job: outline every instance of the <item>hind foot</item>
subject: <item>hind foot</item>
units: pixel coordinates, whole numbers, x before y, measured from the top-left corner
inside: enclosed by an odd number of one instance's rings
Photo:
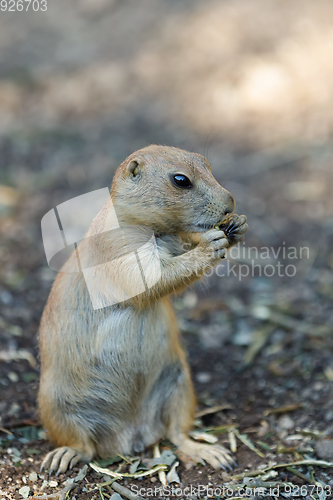
[[[76,449],[68,447],[60,447],[48,453],[44,459],[41,466],[41,473],[45,468],[49,468],[49,472],[50,476],[56,469],[57,471],[57,476],[61,473],[63,473],[75,466],[79,461],[89,462],[92,458],[92,457]]]
[[[187,464],[192,464],[200,463],[204,465],[207,463],[217,469],[221,468],[225,470],[229,467],[230,471],[235,463],[228,451],[222,445],[214,445],[199,443],[193,441],[189,439],[185,439],[178,447],[177,453],[179,453],[179,457]]]

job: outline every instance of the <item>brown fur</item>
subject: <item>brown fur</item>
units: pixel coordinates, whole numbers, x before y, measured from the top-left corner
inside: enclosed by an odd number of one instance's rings
[[[147,230],[155,232],[162,277],[143,293],[116,305],[94,310],[82,274],[60,272],[55,281],[42,317],[40,332],[41,378],[39,397],[40,416],[50,438],[58,448],[46,456],[43,465],[62,472],[80,460],[90,460],[95,456],[106,458],[118,454],[137,453],[165,436],[178,446],[179,451],[197,461],[205,460],[214,466],[228,465],[230,458],[222,447],[199,444],[191,441],[187,436],[194,419],[195,399],[186,358],[179,341],[179,333],[175,316],[168,295],[182,290],[202,276],[206,270],[224,256],[228,243],[223,233],[212,228],[234,209],[234,201],[231,195],[217,183],[205,158],[199,155],[164,146],[150,146],[134,153],[120,165],[113,179],[110,199],[92,223],[86,238],[79,246],[80,257],[88,262],[96,256],[106,262],[119,253],[125,242],[128,247],[145,241]],[[110,266],[98,279],[96,290],[106,301],[110,298],[112,282],[129,294],[136,278],[133,272],[133,261],[125,259],[116,270]],[[194,186],[190,189],[181,189],[172,183],[170,175],[178,173],[186,175]],[[125,226],[122,241],[112,238],[114,223],[112,216],[112,204],[115,209],[120,226]],[[236,242],[241,240],[247,227],[246,218],[241,216]],[[150,256],[148,252],[143,258],[149,270]]]

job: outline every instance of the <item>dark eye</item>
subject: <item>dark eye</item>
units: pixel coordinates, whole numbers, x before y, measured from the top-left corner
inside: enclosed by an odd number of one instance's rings
[[[193,187],[191,182],[185,175],[181,174],[176,174],[172,176],[172,179],[174,183],[177,187],[184,188],[188,188],[186,189]]]

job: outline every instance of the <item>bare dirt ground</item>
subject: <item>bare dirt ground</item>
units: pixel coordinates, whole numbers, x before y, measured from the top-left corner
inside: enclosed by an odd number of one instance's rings
[[[245,496],[237,491],[237,485],[279,487],[278,497],[329,498],[333,489],[333,308],[333,166],[333,37],[332,33],[333,3],[329,0],[308,0],[165,1],[50,1],[47,12],[0,12],[0,452],[0,498],[15,499],[46,496],[59,499],[70,478],[76,478],[75,487],[66,498],[86,499],[109,498],[112,492],[102,474],[81,466],[57,478],[38,473],[42,457],[52,447],[38,421],[36,401],[39,373],[37,342],[38,325],[55,273],[47,267],[40,231],[40,220],[49,209],[75,196],[109,185],[116,167],[131,152],[150,143],[168,144],[208,155],[214,175],[236,197],[237,213],[247,214],[250,228],[245,242],[216,273],[175,300],[198,397],[198,410],[207,414],[197,419],[198,429],[210,429],[224,445],[233,447],[237,464],[232,472],[216,471],[200,464],[187,471],[182,462],[177,468],[181,483],[171,483],[175,487],[202,485],[229,485],[228,498]],[[122,485],[144,488],[161,486],[157,475],[119,480]],[[191,496],[204,499],[208,493],[195,491]],[[142,458],[143,462],[153,455],[149,449]],[[128,472],[128,465],[123,461],[120,472]],[[170,443],[161,443],[161,449],[170,447]],[[120,463],[109,466],[115,471]]]

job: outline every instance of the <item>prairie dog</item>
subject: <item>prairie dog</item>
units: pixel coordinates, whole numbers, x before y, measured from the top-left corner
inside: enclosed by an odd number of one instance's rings
[[[203,444],[193,441],[187,436],[194,420],[195,400],[188,364],[180,344],[176,319],[170,301],[170,294],[179,292],[198,279],[222,258],[230,245],[223,232],[213,229],[228,214],[234,211],[235,203],[232,195],[215,180],[208,162],[203,156],[170,147],[153,145],[133,153],[118,168],[113,179],[110,199],[91,224],[87,237],[79,246],[89,256],[97,254],[107,261],[117,252],[117,244],[111,236],[114,220],[111,216],[113,206],[120,226],[137,228],[138,239],[148,230],[154,232],[160,267],[160,276],[157,282],[138,295],[131,297],[130,292],[136,278],[130,260],[119,268],[116,277],[107,270],[98,278],[97,291],[105,298],[112,292],[110,283],[118,283],[130,298],[111,306],[94,309],[82,273],[59,273],[54,283],[42,317],[39,337],[41,364],[41,378],[39,394],[40,418],[57,448],[45,457],[41,468],[50,467],[50,471],[63,472],[81,460],[88,461],[95,457],[107,458],[120,454],[127,455],[140,452],[163,438],[168,438],[178,449],[182,456],[187,456],[195,462],[207,462],[216,468],[230,465],[232,460],[223,446]],[[234,236],[233,244],[242,240],[247,229],[246,216],[240,216]],[[90,236],[96,234],[99,238],[85,246]],[[150,257],[147,252],[145,264],[149,274]]]

